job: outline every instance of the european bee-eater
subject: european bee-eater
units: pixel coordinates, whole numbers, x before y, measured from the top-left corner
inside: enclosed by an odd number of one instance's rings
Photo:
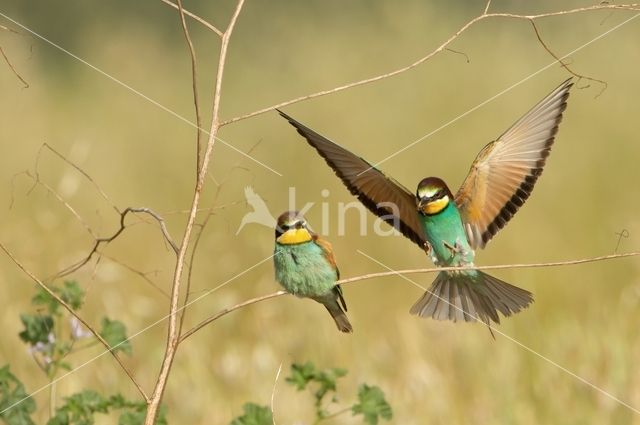
[[[347,307],[340,286],[336,284],[340,276],[331,244],[327,241],[321,238],[310,229],[305,219],[297,211],[286,211],[278,217],[275,233],[275,241],[274,260],[276,280],[290,293],[299,297],[310,298],[324,305],[334,320],[339,330],[343,332],[352,332],[353,328],[346,315]]]
[[[481,320],[488,324],[490,320],[499,323],[498,312],[507,317],[527,307],[534,300],[531,293],[472,268],[476,249],[483,247],[512,217],[529,196],[542,171],[557,133],[572,83],[569,78],[535,106],[498,138],[485,146],[476,157],[466,178],[455,196],[441,179],[434,177],[424,178],[418,185],[415,195],[366,161],[279,111],[324,159],[346,186],[370,211],[379,216],[427,252],[436,266],[470,266],[469,270],[440,272],[430,288],[411,308],[410,313],[442,320]]]

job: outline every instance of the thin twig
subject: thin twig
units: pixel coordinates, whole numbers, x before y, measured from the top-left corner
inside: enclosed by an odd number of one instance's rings
[[[190,212],[184,235],[179,250],[173,278],[167,341],[161,369],[157,379],[153,394],[147,408],[147,413],[145,419],[145,425],[154,425],[158,411],[179,342],[180,336],[180,329],[178,317],[181,281],[188,249],[198,209],[216,137],[219,127],[219,114],[222,83],[229,41],[245,0],[239,0],[227,28],[222,37],[215,86],[213,96],[213,103],[211,125],[208,141],[194,193]]]
[[[59,152],[45,141],[40,147],[36,156],[34,171],[36,178],[39,182],[39,163],[41,155],[43,149],[47,149],[66,163],[72,167],[84,176],[96,189],[104,200],[108,202],[113,209],[119,214],[121,214],[121,212],[113,201],[109,197],[99,184],[85,171],[79,166]]]
[[[547,52],[566,70],[571,74],[579,79],[584,79],[602,84],[603,86],[599,93],[595,97],[597,98],[608,88],[608,83],[602,80],[590,77],[574,72],[565,61],[553,52],[544,41],[541,36],[540,32],[534,20],[530,20],[537,38],[540,43]]]
[[[126,217],[129,213],[141,213],[148,214],[158,222],[165,241],[170,245],[174,253],[178,254],[178,247],[171,237],[169,233],[164,220],[161,216],[150,209],[145,207],[136,208],[132,207],[127,207],[120,215],[120,226],[110,237],[95,238],[93,247],[84,258],[59,272],[49,279],[54,280],[66,276],[78,270],[88,263],[98,251],[101,245],[108,244],[113,241],[122,234],[126,227],[125,221]]]
[[[272,419],[272,425],[276,425],[274,406],[275,396],[277,386],[280,375],[282,370],[283,362],[281,362],[279,366],[274,380],[274,384],[272,390],[270,402],[270,407]]]
[[[485,6],[485,8],[483,14],[485,15],[487,14],[490,7],[491,3],[492,0],[488,0]]]
[[[531,15],[525,15],[506,13],[484,13],[470,20],[460,28],[437,48],[410,64],[392,71],[372,77],[342,85],[334,88],[295,98],[239,116],[229,119],[220,123],[220,127],[272,111],[293,104],[319,97],[324,96],[360,86],[372,83],[398,75],[410,70],[422,64],[444,50],[463,33],[478,22],[490,18],[504,18],[525,20],[529,21],[538,19],[579,13],[597,10],[613,10],[611,9],[634,11],[640,10],[640,4],[638,3],[619,5],[608,4],[603,3],[597,5],[560,11]]]
[[[15,176],[23,174],[27,176],[33,180],[35,185],[40,185],[52,195],[66,208],[67,208],[76,219],[94,239],[97,237],[95,233],[91,227],[82,217],[58,192],[45,182],[41,181],[37,175],[33,175],[30,171],[25,171]],[[33,186],[29,191],[30,193],[33,189]],[[13,178],[12,183],[13,185]]]
[[[437,267],[372,273],[339,280],[337,284],[343,285],[365,280],[384,277],[410,274],[431,273],[446,271],[477,270],[511,269],[522,268],[531,268],[550,267],[574,265],[608,260],[627,257],[639,256],[640,252],[629,252],[631,253],[615,254],[572,260],[559,261],[553,262],[521,264],[495,265],[467,267]],[[266,300],[288,294],[284,291],[279,291],[274,293],[253,298],[224,309],[204,320],[183,334],[179,341],[182,342],[189,337],[207,325],[229,313],[244,307]]]
[[[0,45],[0,53],[11,70],[18,79],[23,83],[25,89],[30,87],[26,80],[19,74],[5,53],[2,47]]]
[[[110,352],[122,369],[127,375],[131,381],[136,387],[144,399],[148,402],[149,398],[144,390],[136,380],[132,373],[128,369],[114,350],[104,338],[85,320],[69,305],[57,294],[53,291],[42,281],[22,265],[12,253],[0,242],[0,247],[16,266],[32,280],[36,283],[61,305],[72,315],[78,319],[102,344]]]
[[[380,277],[393,276],[400,274],[432,273],[436,272],[445,271],[478,270],[513,269],[526,268],[532,268],[551,267],[573,265],[602,261],[619,258],[639,256],[640,252],[629,252],[631,253],[613,254],[574,260],[568,260],[552,262],[534,263],[525,263],[502,265],[496,265],[465,267],[437,267],[418,269],[413,269],[399,270],[391,272],[384,272],[368,274],[351,278],[344,279],[338,282],[340,284],[346,284],[362,280]],[[358,250],[359,254],[363,252]]]
[[[184,10],[184,14],[195,20],[203,25],[215,33],[222,38],[223,33],[214,26],[202,18],[192,13],[187,10],[183,9]],[[179,9],[179,5],[172,2],[168,0],[160,0],[170,6],[176,9]]]
[[[215,211],[223,208],[215,205],[226,182],[231,178],[232,174],[235,169],[244,169],[239,164],[244,159],[240,159],[231,169],[229,173],[224,180],[219,183],[216,182],[216,191],[213,198],[212,205],[208,210],[208,214],[200,225],[196,236],[188,263],[188,274],[182,313],[180,319],[180,334],[182,331],[187,310],[186,307],[189,303],[191,292],[191,288],[195,257],[201,238],[210,219],[214,214]],[[251,154],[263,140],[258,140],[246,153]],[[244,201],[238,201],[231,204],[236,205]]]
[[[198,178],[200,169],[201,153],[202,123],[199,106],[198,92],[197,65],[197,59],[195,50],[188,28],[185,18],[185,12],[182,4],[182,0],[177,0],[180,19],[183,31],[189,50],[191,62],[193,99],[195,108],[197,140],[196,147],[196,179]]]
[[[122,261],[115,258],[107,255],[103,253],[100,253],[101,257],[105,258],[139,276],[144,280],[151,286],[156,290],[162,294],[165,298],[170,299],[170,294],[153,281],[153,280],[147,276],[154,273],[157,273],[157,271],[145,272],[138,270]]]
[[[226,315],[227,314],[244,307],[263,301],[289,294],[287,292],[282,290],[274,293],[253,298],[224,309],[217,313],[202,321],[186,332],[181,336],[179,342],[181,343],[189,337],[210,323]]]

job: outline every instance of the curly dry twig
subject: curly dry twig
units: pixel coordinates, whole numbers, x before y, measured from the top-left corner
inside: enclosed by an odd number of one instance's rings
[[[578,80],[584,79],[587,80],[600,83],[603,86],[599,93],[594,97],[597,98],[607,89],[608,83],[602,80],[587,76],[577,73],[571,69],[567,63],[560,57],[553,52],[543,40],[541,36],[540,32],[534,20],[530,20],[537,38],[540,43],[547,52],[566,70],[571,74],[578,78]]]
[[[176,244],[171,237],[166,226],[164,219],[152,210],[145,207],[136,208],[132,207],[127,207],[120,215],[120,226],[113,235],[108,237],[96,238],[93,246],[89,253],[81,260],[57,273],[49,279],[54,280],[66,276],[78,270],[88,263],[98,251],[101,245],[105,245],[115,240],[125,230],[126,226],[125,222],[126,216],[130,213],[143,213],[148,215],[155,219],[159,225],[165,241],[170,245],[173,251],[177,254],[179,250]]]
[[[640,256],[640,252],[630,252],[632,253],[614,254],[581,259],[541,263],[498,265],[467,267],[438,267],[402,270],[372,273],[339,280],[337,284],[342,285],[375,278],[402,275],[424,273],[432,273],[444,271],[456,271],[473,269],[478,270],[510,269],[521,268],[531,268],[565,266],[581,264],[635,256]],[[286,290],[273,293],[253,298],[224,309],[202,321],[181,336],[180,343],[204,327],[229,313],[244,307],[266,300],[286,295]]]
[[[490,18],[504,18],[531,21],[544,18],[574,14],[597,10],[621,10],[636,11],[640,10],[640,3],[636,3],[619,5],[603,3],[591,6],[560,11],[529,15],[506,13],[487,13],[491,2],[487,2],[484,13],[472,19],[462,26],[458,30],[439,46],[429,53],[410,64],[387,73],[382,74],[326,90],[288,100],[283,102],[223,121],[220,125],[220,127],[253,117],[293,104],[319,97],[328,95],[356,87],[369,84],[401,74],[410,70],[420,65],[446,49],[463,33],[478,22]]]
[[[32,273],[21,263],[17,259],[0,241],[0,247],[16,266],[32,280],[44,290],[61,305],[72,315],[78,319],[97,339],[109,351],[125,373],[136,387],[138,391],[147,402],[149,398],[144,390],[136,380],[131,371],[127,368],[114,350],[116,347],[111,347],[107,341],[100,335],[101,334],[83,318],[57,294],[53,291],[41,280]]]

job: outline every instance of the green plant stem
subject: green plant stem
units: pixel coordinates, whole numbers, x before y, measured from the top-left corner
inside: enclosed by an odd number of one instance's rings
[[[49,385],[49,418],[51,419],[55,414],[55,408],[56,410],[55,401],[55,395],[56,383],[52,380],[54,379],[50,378]]]
[[[318,424],[323,421],[335,418],[336,417],[348,412],[351,411],[351,407],[347,407],[321,418],[317,418],[315,422],[314,421],[314,425]]]

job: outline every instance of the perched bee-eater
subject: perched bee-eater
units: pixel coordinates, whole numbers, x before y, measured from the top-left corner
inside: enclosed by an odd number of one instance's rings
[[[288,292],[299,297],[305,297],[310,298],[324,305],[334,320],[339,330],[343,332],[352,332],[353,328],[346,315],[347,307],[340,286],[336,284],[340,276],[331,244],[327,241],[321,238],[310,229],[305,219],[297,211],[286,211],[278,217],[275,233],[275,241],[274,260],[276,279]]]
[[[420,181],[415,195],[364,160],[279,111],[323,158],[350,191],[371,211],[393,226],[427,253],[437,267],[469,266],[469,270],[439,272],[430,289],[411,307],[411,313],[440,320],[499,322],[498,312],[507,317],[527,307],[533,300],[532,294],[473,268],[476,249],[481,248],[508,222],[529,196],[542,171],[557,133],[572,83],[569,78],[535,106],[498,138],[485,146],[479,153],[455,197],[442,179],[429,177]]]

